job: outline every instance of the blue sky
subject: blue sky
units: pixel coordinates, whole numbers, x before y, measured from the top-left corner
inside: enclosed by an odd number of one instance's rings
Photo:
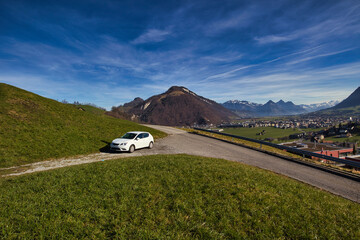
[[[343,99],[353,92],[360,84],[360,0],[324,1],[320,0],[306,1],[285,0],[271,1],[217,1],[203,0],[181,1],[109,1],[105,0],[69,1],[6,1],[0,0],[0,81],[20,87],[52,99],[93,103],[108,109],[138,97],[146,98],[163,92],[173,85],[184,86],[201,95],[219,102],[235,99],[264,103],[269,100],[290,100],[297,104]]]

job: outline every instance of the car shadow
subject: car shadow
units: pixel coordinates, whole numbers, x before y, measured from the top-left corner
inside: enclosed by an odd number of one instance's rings
[[[106,144],[106,145],[98,150],[101,152],[104,153],[110,153],[110,142],[103,140],[100,141]]]
[[[98,150],[102,153],[117,154],[125,153],[126,152],[118,151],[111,151],[110,146],[111,142],[105,141],[106,140],[102,140],[100,141],[106,144],[106,145]]]

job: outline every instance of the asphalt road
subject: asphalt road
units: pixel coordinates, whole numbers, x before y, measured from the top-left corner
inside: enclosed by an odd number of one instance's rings
[[[187,154],[218,158],[235,161],[269,170],[276,173],[281,174],[327,191],[332,193],[360,203],[360,182],[359,182],[314,168],[286,160],[260,152],[238,146],[202,136],[191,134],[181,130],[169,127],[153,125],[146,125],[146,126],[166,132],[170,135],[163,139],[156,141],[155,147],[150,150],[139,150],[146,151],[146,155],[151,154],[164,154],[185,153]]]
[[[169,127],[153,125],[145,125],[165,132],[170,136],[155,141],[154,148],[137,150],[133,153],[116,153],[102,152],[86,155],[76,156],[69,158],[55,159],[14,167],[0,169],[0,177],[7,177],[20,175],[43,171],[69,166],[101,161],[112,160],[129,157],[163,154],[178,154],[182,153],[201,156],[225,159],[235,161],[265,169],[300,181],[354,201],[360,203],[360,182],[336,175],[314,168],[279,158],[274,156],[210,138],[188,133],[182,130]]]

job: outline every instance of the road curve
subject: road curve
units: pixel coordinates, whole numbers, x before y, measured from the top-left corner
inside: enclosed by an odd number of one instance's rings
[[[290,161],[246,148],[209,138],[188,133],[182,130],[170,127],[154,125],[146,125],[146,126],[166,132],[169,136],[156,142],[156,147],[148,152],[155,154],[164,154],[183,153],[208,157],[220,158],[228,160],[235,161],[254,166],[296,179],[303,182],[341,196],[356,202],[360,203],[360,182],[329,173],[324,171]]]
[[[8,177],[15,176],[64,167],[94,162],[131,157],[161,154],[178,154],[182,153],[201,156],[217,158],[240,162],[246,164],[269,170],[276,173],[290,177],[340,196],[354,201],[360,203],[360,182],[339,176],[304,165],[282,159],[277,157],[253,150],[217,140],[189,133],[182,130],[170,127],[154,125],[144,125],[146,126],[166,132],[168,136],[162,139],[156,140],[153,149],[144,149],[138,150],[133,153],[114,153],[102,152],[91,154],[59,159],[55,159],[19,166],[0,169],[0,177]]]

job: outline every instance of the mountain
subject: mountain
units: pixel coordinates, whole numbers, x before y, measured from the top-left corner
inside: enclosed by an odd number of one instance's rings
[[[211,123],[215,124],[230,120],[230,118],[235,117],[235,114],[221,105],[209,99],[200,96],[184,87],[178,86],[173,86],[164,93],[153,96],[129,110],[128,113],[134,115],[140,122],[163,125],[176,126],[190,126],[195,124],[202,125]]]
[[[112,107],[111,111],[106,112],[105,114],[113,117],[123,119],[135,121],[136,120],[134,115],[130,114],[129,111],[136,106],[143,103],[144,101],[142,98],[138,97],[136,97],[133,101],[126,103],[117,107]]]
[[[331,108],[334,109],[340,109],[345,108],[358,107],[360,104],[360,87],[358,87],[350,96],[338,104]]]
[[[138,97],[137,96],[134,100],[128,103],[126,103],[122,106],[125,108],[132,108],[138,105],[143,103],[144,101],[142,98]]]
[[[282,99],[276,103],[270,100],[265,104],[259,104],[246,101],[231,100],[221,104],[225,107],[235,112],[238,116],[245,117],[253,117],[272,116],[291,115],[300,114],[306,112],[304,108],[289,101],[285,103]]]
[[[259,104],[247,101],[231,100],[221,104],[225,107],[232,110],[247,111],[255,111],[257,107],[261,106],[261,104]]]
[[[224,107],[232,111],[237,115],[241,117],[256,117],[257,108],[262,105],[260,104],[259,104],[247,101],[231,100],[222,104]]]
[[[306,115],[313,117],[317,117],[321,116],[326,117],[337,116],[348,117],[352,117],[358,115],[360,115],[360,87],[358,87],[352,94],[341,102],[334,106],[314,112],[309,113]]]
[[[295,115],[297,114],[304,113],[307,111],[304,108],[298,105],[295,105],[293,102],[289,101],[285,102],[282,100],[281,100],[277,102],[277,104],[281,110],[281,111],[287,115]]]
[[[304,104],[298,105],[300,106],[306,110],[308,112],[313,112],[324,109],[333,107],[334,106],[340,102],[341,101],[335,100],[330,101],[321,103],[309,104],[308,105]]]
[[[276,116],[285,115],[287,114],[283,113],[281,107],[271,100],[270,99],[267,103],[259,107],[258,111],[258,115],[261,116]]]
[[[130,121],[118,119],[105,115],[103,110],[90,106],[67,104],[61,103],[4,83],[0,83],[0,168],[14,166],[43,160],[97,152],[106,147],[107,143],[118,137],[128,131],[135,130],[140,130],[149,131],[155,136],[164,136],[165,134]]]

